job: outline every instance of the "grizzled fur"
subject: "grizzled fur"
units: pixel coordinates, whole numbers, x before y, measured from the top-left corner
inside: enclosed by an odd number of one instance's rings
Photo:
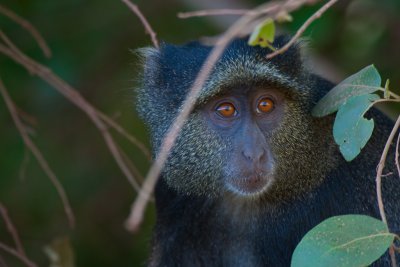
[[[293,47],[285,53],[270,60],[266,59],[267,49],[248,46],[245,40],[237,39],[227,48],[202,90],[196,106],[185,125],[170,155],[156,188],[157,223],[155,229],[150,266],[290,266],[290,259],[295,247],[306,232],[326,218],[342,214],[366,214],[379,218],[379,211],[376,203],[374,178],[376,165],[379,161],[380,154],[393,123],[375,109],[370,115],[376,119],[377,128],[371,140],[358,158],[350,163],[345,162],[339,153],[332,137],[332,117],[316,119],[310,115],[311,108],[331,88],[332,84],[310,73],[303,65],[298,47]],[[285,96],[285,108],[284,117],[279,127],[266,137],[275,157],[277,170],[274,184],[261,196],[254,198],[238,197],[224,189],[221,176],[224,165],[234,143],[208,127],[200,111],[206,102],[211,98],[238,87],[243,88],[261,87],[279,89]],[[202,65],[212,48],[194,42],[183,46],[163,45],[159,51],[152,49],[143,49],[144,63],[143,86],[138,90],[137,107],[140,115],[149,126],[155,157],[165,134],[181,107],[187,93]],[[398,233],[400,229],[399,179],[391,177],[384,179],[385,204],[391,230]],[[374,266],[389,266],[388,255],[377,261]],[[286,42],[285,38],[279,38],[273,46],[280,47]],[[394,171],[394,166],[390,163],[384,171]]]

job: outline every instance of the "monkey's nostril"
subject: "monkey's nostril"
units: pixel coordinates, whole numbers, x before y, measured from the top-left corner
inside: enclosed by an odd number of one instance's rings
[[[265,160],[266,158],[266,154],[265,150],[260,148],[256,150],[250,151],[243,150],[242,153],[243,157],[247,160],[253,162],[260,162]]]
[[[257,158],[255,155],[254,151],[249,151],[243,150],[242,153],[243,157],[247,160],[252,161]]]

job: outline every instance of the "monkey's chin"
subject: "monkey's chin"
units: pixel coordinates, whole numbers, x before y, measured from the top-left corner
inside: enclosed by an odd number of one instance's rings
[[[272,177],[266,176],[251,176],[244,178],[233,178],[226,182],[229,191],[230,191],[236,195],[246,197],[255,197],[265,193],[272,183],[273,180]]]

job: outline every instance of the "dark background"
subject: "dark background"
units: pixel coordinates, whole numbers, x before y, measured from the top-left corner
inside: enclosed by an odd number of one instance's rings
[[[27,152],[2,99],[0,99],[0,200],[7,208],[20,234],[29,257],[40,266],[48,266],[49,262],[42,248],[57,238],[66,236],[70,238],[77,266],[142,266],[148,254],[151,231],[154,221],[154,208],[152,204],[146,213],[146,218],[139,233],[132,235],[124,229],[123,224],[129,213],[130,206],[136,195],[111,156],[101,136],[88,117],[40,79],[29,75],[24,69],[0,54],[0,75],[17,105],[34,118],[34,123],[29,125],[33,139],[41,150],[62,183],[68,195],[77,219],[75,230],[69,229],[61,202],[54,188],[33,157]],[[98,1],[90,0],[48,1],[2,0],[1,4],[27,19],[37,27],[47,41],[53,53],[51,60],[45,58],[29,34],[7,18],[0,15],[0,28],[28,55],[48,66],[58,75],[80,91],[82,95],[98,108],[113,117],[131,133],[148,145],[146,130],[136,115],[133,100],[137,76],[141,69],[137,58],[131,51],[137,48],[152,45],[137,17],[119,0]],[[305,35],[315,68],[334,80],[338,81],[372,63],[376,65],[384,79],[391,78],[391,89],[400,88],[400,2],[395,0],[360,0],[356,1],[340,1],[319,20],[313,23]],[[211,36],[221,33],[234,17],[222,17],[215,19],[199,19],[180,20],[176,16],[177,12],[214,7],[217,1],[222,8],[253,7],[263,1],[233,1],[155,0],[157,1],[135,1],[149,20],[161,40],[174,43],[181,43],[204,36]],[[149,164],[138,150],[115,133],[116,139],[144,176]],[[293,33],[320,5],[305,7],[293,14],[294,22],[282,25],[282,32]],[[0,241],[12,245],[4,223],[0,219]],[[20,262],[0,250],[0,256],[7,261],[9,266],[22,266]]]

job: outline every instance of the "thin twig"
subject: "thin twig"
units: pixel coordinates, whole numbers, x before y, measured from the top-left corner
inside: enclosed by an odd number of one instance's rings
[[[135,176],[137,178],[137,182],[140,183],[142,183],[144,180],[144,178],[137,168],[130,159],[128,155],[118,146],[118,147],[123,158],[127,164],[131,171]]]
[[[153,44],[158,50],[159,48],[159,43],[157,39],[155,31],[154,31],[149,23],[138,7],[138,6],[134,4],[128,0],[120,0],[123,2],[133,11],[140,20],[142,23],[144,27],[146,32],[150,35]]]
[[[395,162],[397,169],[399,177],[400,177],[400,171],[399,156],[399,152],[400,138],[400,134],[399,132],[396,144],[395,158]]]
[[[388,138],[381,156],[379,163],[377,167],[376,184],[377,197],[380,214],[383,222],[387,225],[387,221],[385,213],[384,206],[382,198],[382,190],[381,185],[382,179],[382,174],[385,164],[387,155],[391,144],[396,133],[397,132],[400,125],[400,116],[399,116],[390,134],[389,138]]]
[[[388,177],[394,174],[392,173],[394,172],[388,172],[390,173],[382,174],[381,177],[383,178]]]
[[[51,51],[44,39],[41,35],[40,33],[31,23],[24,19],[19,16],[12,11],[8,9],[1,5],[0,6],[0,13],[8,17],[15,22],[28,31],[36,41],[39,46],[46,57],[49,58],[51,57]]]
[[[321,17],[323,13],[327,10],[334,4],[339,0],[331,0],[324,5],[316,12],[310,17],[306,20],[306,21],[299,29],[289,42],[287,43],[281,48],[267,55],[267,59],[270,59],[277,55],[281,54],[288,50],[297,40],[304,32],[312,22]]]
[[[26,146],[32,153],[47,176],[48,176],[55,187],[63,203],[64,209],[68,219],[70,227],[73,228],[75,223],[75,218],[72,210],[67,196],[61,184],[55,174],[50,167],[48,163],[40,151],[33,142],[30,138],[18,115],[15,103],[13,102],[0,78],[0,93],[4,100],[14,122]]]
[[[381,185],[382,181],[382,174],[385,164],[387,155],[390,147],[395,135],[399,128],[400,124],[400,116],[399,116],[390,134],[389,138],[388,138],[381,156],[377,171],[376,180],[376,190],[379,210],[382,221],[387,225],[387,220],[384,207],[382,196],[382,189]],[[389,252],[392,262],[396,262],[395,254],[393,249],[390,249]],[[392,266],[396,266],[398,265],[394,265]]]
[[[96,109],[97,112],[100,118],[104,120],[109,126],[113,128],[124,137],[138,148],[146,156],[147,160],[151,161],[151,154],[147,147],[135,137],[130,134],[122,127],[118,124],[112,119],[99,110]]]
[[[100,111],[96,109],[93,107],[99,115],[109,126],[113,128],[119,133],[140,149],[147,159],[151,161],[151,155],[149,151],[144,144],[139,141],[133,136],[130,134],[122,127],[112,119]],[[24,55],[22,51],[9,39],[5,33],[0,30],[0,36],[3,40],[14,53],[14,56],[19,58],[23,61],[26,61],[28,59],[33,60]],[[31,74],[32,71],[29,67],[28,70]],[[38,66],[39,64],[35,62]]]
[[[21,180],[23,180],[25,179],[26,171],[28,164],[30,161],[30,154],[28,150],[26,149],[24,149],[24,154],[23,159],[20,165],[19,172],[19,176]]]
[[[178,18],[185,19],[195,17],[213,16],[230,15],[241,15],[255,13],[257,12],[252,10],[246,9],[210,9],[208,10],[201,10],[190,12],[179,12],[177,15]]]
[[[26,257],[26,255],[25,251],[23,247],[17,231],[15,226],[13,224],[11,219],[8,214],[8,212],[4,205],[0,202],[0,214],[2,217],[6,225],[8,231],[12,237],[16,246],[17,251],[22,255]]]
[[[220,9],[215,9],[201,10],[190,12],[180,12],[177,14],[178,18],[185,19],[196,17],[212,16],[235,15],[261,15],[269,13],[274,9],[282,7],[282,1],[270,2],[268,7],[256,10],[248,9],[226,9],[228,8]],[[313,5],[320,0],[306,0],[308,1],[297,0],[297,2],[301,2],[303,4],[308,4]],[[287,5],[290,3],[286,3],[286,7]]]
[[[235,23],[221,36],[205,61],[186,97],[181,110],[177,117],[169,129],[162,143],[157,157],[150,169],[148,173],[137,198],[132,206],[130,215],[126,222],[126,228],[132,232],[136,231],[142,221],[145,209],[158,178],[167,158],[169,152],[174,144],[177,137],[183,125],[188,117],[201,90],[212,69],[228,45],[241,31],[244,28],[255,19],[259,17],[260,12],[255,12],[243,16]],[[288,0],[276,7],[276,3],[270,4],[265,4],[254,10],[265,10],[269,8],[270,12],[276,12],[282,9],[289,10],[295,10],[308,1],[296,1]]]
[[[0,267],[8,267],[8,266],[3,258],[0,256]]]
[[[139,186],[123,160],[107,127],[100,117],[106,117],[106,115],[100,115],[97,109],[90,104],[79,92],[55,74],[49,69],[30,58],[21,52],[19,53],[9,49],[0,44],[0,52],[9,57],[27,69],[31,73],[37,75],[49,84],[71,102],[85,112],[101,133],[105,142],[118,166],[127,178],[129,182],[135,190],[139,191]],[[0,37],[6,37],[5,34],[0,31]],[[112,121],[112,119],[108,117],[108,122]]]
[[[3,243],[0,242],[0,249],[1,249],[14,256],[17,258],[27,266],[30,267],[37,267],[37,265],[26,257],[26,256],[23,255],[16,250],[8,246]]]
[[[391,258],[391,263],[393,267],[398,267],[396,259],[396,254],[395,256],[396,251],[393,243],[389,249],[389,254]]]

